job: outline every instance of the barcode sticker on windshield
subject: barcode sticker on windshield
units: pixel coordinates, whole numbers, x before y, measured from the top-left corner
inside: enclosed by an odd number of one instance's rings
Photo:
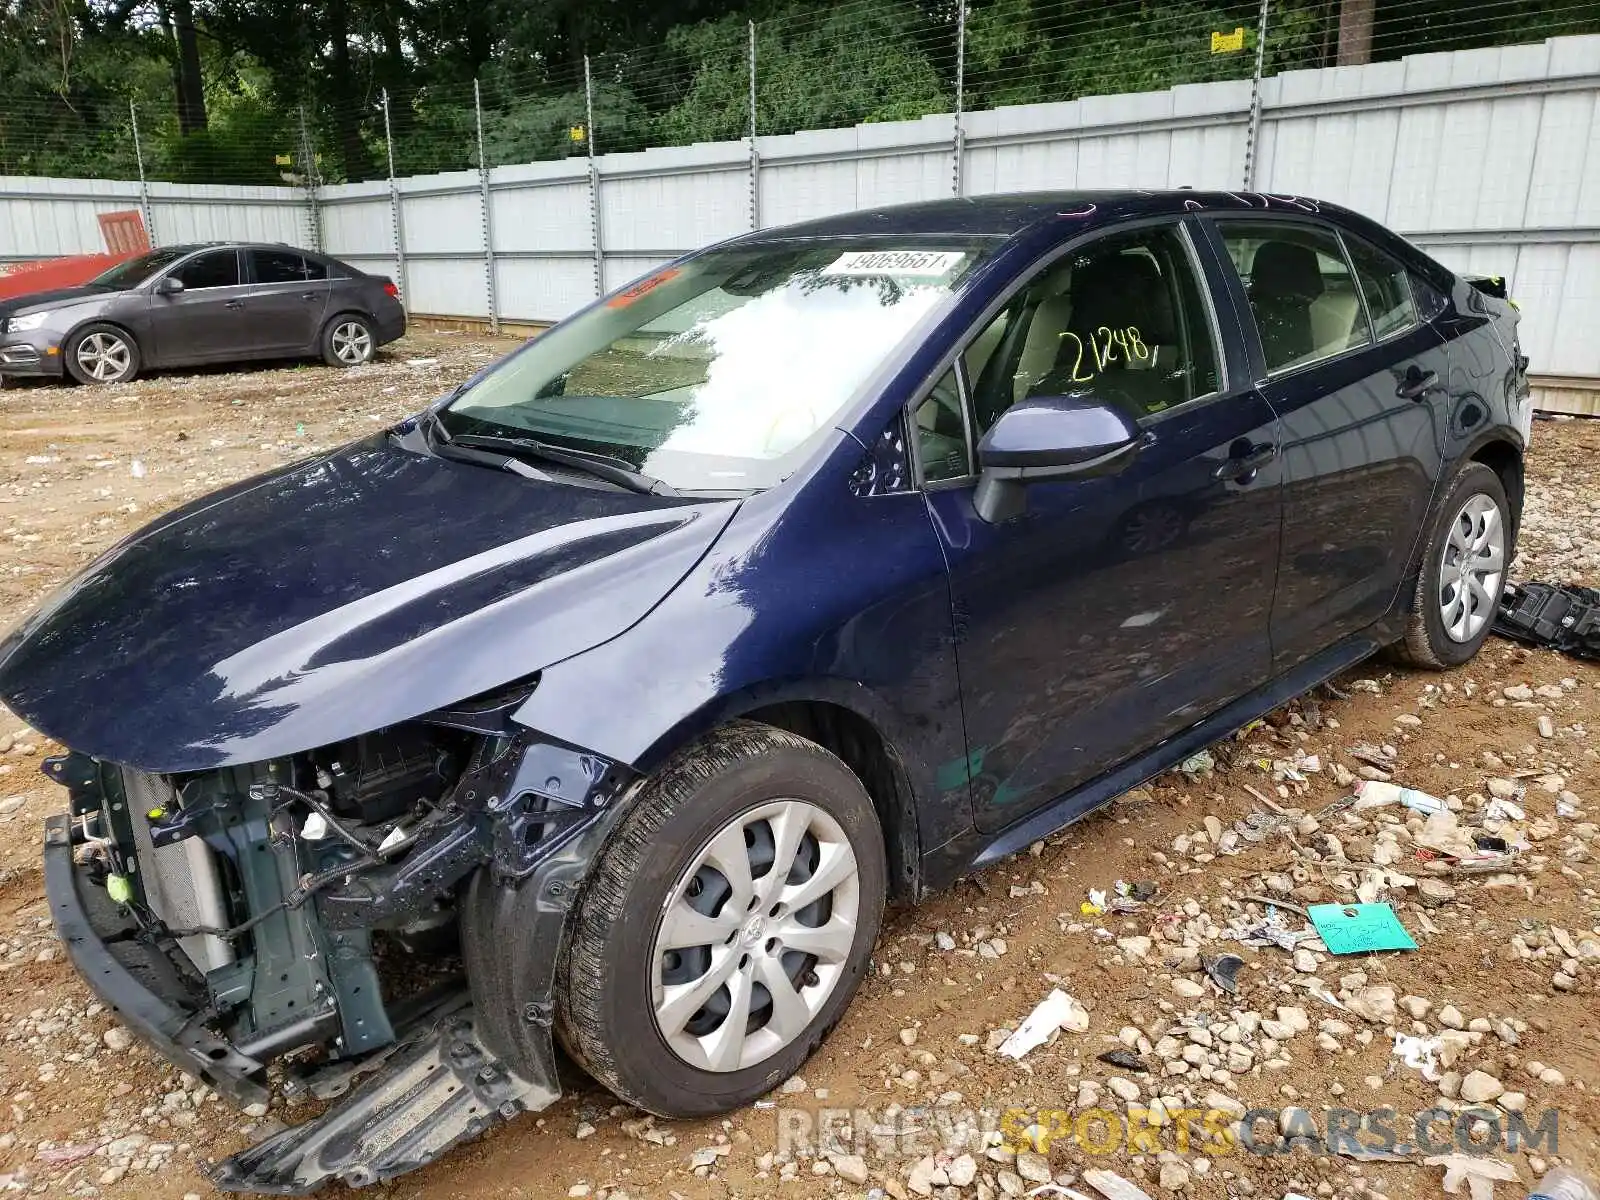
[[[821,271],[822,276],[852,276],[943,277],[955,270],[968,256],[963,252],[950,252],[905,250],[895,251],[847,252]]]

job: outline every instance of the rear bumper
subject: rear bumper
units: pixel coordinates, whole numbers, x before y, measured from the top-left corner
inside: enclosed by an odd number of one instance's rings
[[[0,375],[23,377],[43,377],[58,378],[63,375],[60,353],[50,354],[51,346],[43,346],[23,341],[0,342]]]
[[[64,813],[46,819],[44,846],[44,878],[46,893],[55,927],[75,968],[100,999],[113,1008],[129,1030],[182,1070],[200,1078],[241,1106],[268,1102],[269,1095],[264,1064],[239,1053],[230,1043],[204,1029],[196,1014],[150,990],[127,966],[124,958],[113,954],[91,921],[89,892],[100,892],[74,863],[70,819]],[[115,912],[109,897],[104,902],[108,915]]]

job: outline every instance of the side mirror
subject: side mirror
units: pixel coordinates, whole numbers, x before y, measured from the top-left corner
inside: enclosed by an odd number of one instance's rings
[[[1132,419],[1120,408],[1088,396],[1044,396],[1028,398],[1006,410],[987,431],[978,448],[980,475],[973,502],[979,515],[991,524],[1007,520],[1025,511],[1025,486],[1033,481],[1084,478],[1115,474],[1131,463],[1144,443],[1143,435]]]
[[[164,296],[174,296],[184,292],[185,286],[180,279],[172,275],[167,275],[159,280],[154,289],[156,294]]]

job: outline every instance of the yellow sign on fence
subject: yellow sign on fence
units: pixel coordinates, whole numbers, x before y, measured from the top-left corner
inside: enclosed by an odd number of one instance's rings
[[[1238,27],[1231,33],[1211,32],[1211,52],[1215,54],[1238,52],[1244,50],[1245,31],[1243,27]]]
[[[582,125],[574,126],[569,129],[569,137],[572,142],[576,143],[580,143],[585,140],[586,132]]]

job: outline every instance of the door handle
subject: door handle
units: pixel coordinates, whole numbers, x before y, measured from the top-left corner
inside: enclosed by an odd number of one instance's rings
[[[1434,370],[1421,371],[1413,364],[1406,371],[1396,390],[1397,397],[1418,401],[1422,400],[1428,391],[1432,390],[1437,381],[1437,374]]]
[[[245,306],[244,300],[234,299],[226,302],[225,307],[231,309],[242,310]]]
[[[1250,446],[1242,453],[1229,456],[1214,472],[1214,477],[1219,480],[1245,482],[1255,475],[1260,469],[1277,456],[1278,450],[1274,443],[1263,443]]]
[[[304,293],[301,293],[300,297],[303,301],[312,302],[318,299],[318,293],[314,292],[308,292]]]

